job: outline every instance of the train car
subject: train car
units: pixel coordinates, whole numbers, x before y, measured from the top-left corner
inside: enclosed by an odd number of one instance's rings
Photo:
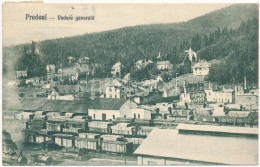
[[[133,151],[133,144],[132,142],[122,141],[100,141],[101,149],[101,151],[106,152],[110,152],[124,154],[131,154]]]
[[[86,132],[86,124],[76,124],[73,122],[67,122],[66,124],[65,122],[65,127],[64,127],[62,132],[69,133],[79,133]],[[84,126],[83,128],[81,127]]]
[[[120,135],[102,135],[100,138],[101,141],[125,141],[125,140],[124,136]]]
[[[47,129],[43,129],[38,131],[36,132],[38,132],[35,136],[35,143],[43,143],[49,141],[53,140],[52,139],[52,136],[56,133],[58,132],[51,131]]]
[[[148,134],[156,127],[144,126],[139,126],[137,129],[136,136],[144,137],[148,136]]]
[[[135,135],[136,129],[136,127],[135,126],[131,126],[131,124],[129,123],[119,123],[113,126],[111,126],[111,130],[112,134],[116,134],[125,135],[131,136]]]
[[[110,134],[111,132],[111,126],[114,124],[110,122],[94,121],[90,121],[92,122],[88,122],[88,131],[90,132],[106,134]]]
[[[174,121],[165,119],[154,119],[153,122],[155,126],[159,126],[166,123],[174,123]]]
[[[146,139],[144,138],[136,138],[130,137],[132,138],[125,138],[126,141],[131,142],[134,144],[132,145],[138,146]]]
[[[66,121],[50,121],[48,120],[46,124],[47,129],[51,131],[62,132],[64,127],[64,122]]]
[[[135,125],[142,126],[152,126],[153,124],[153,120],[149,119],[134,119],[134,121]]]
[[[74,137],[73,135],[69,134],[54,134],[53,137],[56,144],[60,146],[67,147],[71,147],[75,146]]]
[[[79,148],[83,148],[89,150],[98,150],[99,146],[99,141],[98,139],[84,138],[75,137],[75,147]]]
[[[77,137],[75,137],[75,147],[83,149],[92,150],[98,150],[99,148],[99,139],[100,135],[99,134],[91,133],[79,133],[79,136]]]
[[[130,123],[134,122],[134,119],[133,118],[129,118],[120,117],[116,118],[117,119],[113,122],[120,123]]]
[[[44,120],[34,120],[32,121],[27,121],[26,124],[26,129],[38,130],[45,129],[46,129],[46,121]]]
[[[27,143],[36,143],[36,140],[35,135],[39,133],[36,131],[26,129],[25,131],[24,129],[24,137],[25,135],[24,142]]]

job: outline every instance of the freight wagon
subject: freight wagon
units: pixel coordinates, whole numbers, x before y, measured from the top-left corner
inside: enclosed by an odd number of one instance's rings
[[[135,125],[144,126],[152,126],[153,124],[153,120],[149,119],[134,119],[134,121]]]
[[[64,124],[65,125],[63,131],[64,132],[79,133],[83,132],[87,132],[88,128],[88,123],[85,121],[80,122],[72,121],[65,121]]]
[[[136,126],[135,128],[135,126],[131,126],[131,124],[129,123],[119,123],[113,126],[111,126],[111,128],[112,134],[116,134],[125,135],[131,136],[135,135]]]
[[[126,141],[134,143],[132,144],[134,145],[138,145],[138,146],[146,139],[144,138],[125,138]]]
[[[144,126],[139,126],[137,129],[136,135],[141,137],[142,135],[143,137],[148,136],[148,134],[156,127]]]
[[[46,129],[46,121],[42,120],[32,120],[34,121],[30,121],[26,122],[26,129],[38,130],[45,129]]]
[[[47,121],[46,125],[47,129],[51,131],[62,132],[64,127],[64,121]]]
[[[127,154],[131,154],[133,151],[133,144],[132,142],[120,141],[100,141],[101,149],[101,151],[108,152],[118,153]]]
[[[133,118],[129,118],[120,117],[116,118],[117,119],[113,122],[120,123],[130,123],[134,122],[134,119]]]
[[[27,142],[30,143],[35,143],[36,142],[35,135],[38,134],[36,131],[27,130],[27,129],[24,131],[25,137],[24,141],[27,143]]]
[[[79,148],[83,148],[89,150],[98,150],[99,146],[99,144],[98,146],[99,141],[98,139],[94,139],[84,138],[75,137],[75,147]]]
[[[110,134],[111,132],[111,126],[114,124],[110,122],[94,121],[90,121],[92,122],[88,122],[88,126],[89,132],[99,133],[103,133]]]
[[[102,135],[100,138],[101,141],[125,141],[125,140],[124,136],[120,135]]]
[[[53,137],[56,144],[60,146],[67,147],[73,147],[75,145],[74,142],[74,136],[69,134],[54,134]]]
[[[89,150],[98,150],[99,148],[99,139],[100,135],[99,134],[87,133],[79,133],[79,136],[77,137],[75,137],[75,147],[79,148],[83,148]]]

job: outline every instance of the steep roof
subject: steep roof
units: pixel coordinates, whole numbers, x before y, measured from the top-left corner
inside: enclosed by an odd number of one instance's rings
[[[25,70],[23,71],[16,71],[17,74],[21,74],[26,73],[28,72]]]
[[[37,99],[23,100],[22,100],[14,106],[12,106],[12,109],[17,110],[38,111],[42,111],[63,112],[84,113],[86,113],[88,109],[113,110],[118,110],[126,103],[127,99],[115,98],[103,98],[91,100],[84,101],[76,100],[72,101],[68,100],[51,100],[40,98]]]
[[[101,98],[99,99],[95,99],[92,101],[90,106],[89,109],[93,109],[108,110],[119,110],[122,106],[122,105],[126,103],[127,100],[122,98]]]
[[[208,61],[203,60],[199,62],[195,64],[194,64],[193,68],[207,68],[211,66],[210,63],[206,62]]]
[[[170,61],[159,61],[158,60],[157,65],[163,65],[168,64],[166,65],[171,65]]]
[[[37,98],[39,99],[21,100],[19,104],[14,107],[12,107],[12,109],[19,110],[25,110],[40,111],[44,111],[63,112],[73,112],[78,113],[87,112],[88,107],[90,106],[89,101],[88,102],[84,101],[77,101],[59,100],[49,100],[41,98]]]
[[[53,88],[59,93],[78,93],[79,91],[79,86],[77,85],[58,85]]]
[[[112,87],[113,86],[120,87],[123,85],[116,79],[112,80],[114,81],[110,81],[105,84],[105,87]]]
[[[121,66],[121,62],[118,62],[111,67],[113,68],[117,68]]]
[[[161,157],[176,158],[185,160],[189,160],[219,164],[246,165],[256,165],[258,162],[258,140],[250,138],[229,137],[211,136],[189,135],[178,134],[177,130],[171,129],[154,129],[142,143],[133,154]]]

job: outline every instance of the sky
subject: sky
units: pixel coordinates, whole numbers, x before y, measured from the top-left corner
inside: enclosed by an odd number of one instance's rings
[[[45,4],[40,2],[28,3],[5,3],[3,6],[3,46],[8,46],[16,44],[27,43],[31,41],[39,41],[49,39],[59,38],[84,34],[87,33],[97,32],[121,28],[123,27],[147,24],[169,23],[182,22],[211,12],[228,6],[231,4],[200,4],[196,3],[192,4]],[[43,15],[47,14],[47,20],[26,20],[26,14],[33,15]],[[94,20],[87,20],[75,21],[76,16],[94,16]],[[66,21],[58,20],[58,15],[64,16],[65,15],[72,15],[74,20],[68,20]]]

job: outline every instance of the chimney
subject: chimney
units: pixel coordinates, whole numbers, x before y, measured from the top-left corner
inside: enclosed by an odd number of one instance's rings
[[[247,88],[247,84],[246,77],[244,77],[244,90],[248,89]]]
[[[183,85],[185,97],[186,97],[186,81],[184,81],[184,85]]]

